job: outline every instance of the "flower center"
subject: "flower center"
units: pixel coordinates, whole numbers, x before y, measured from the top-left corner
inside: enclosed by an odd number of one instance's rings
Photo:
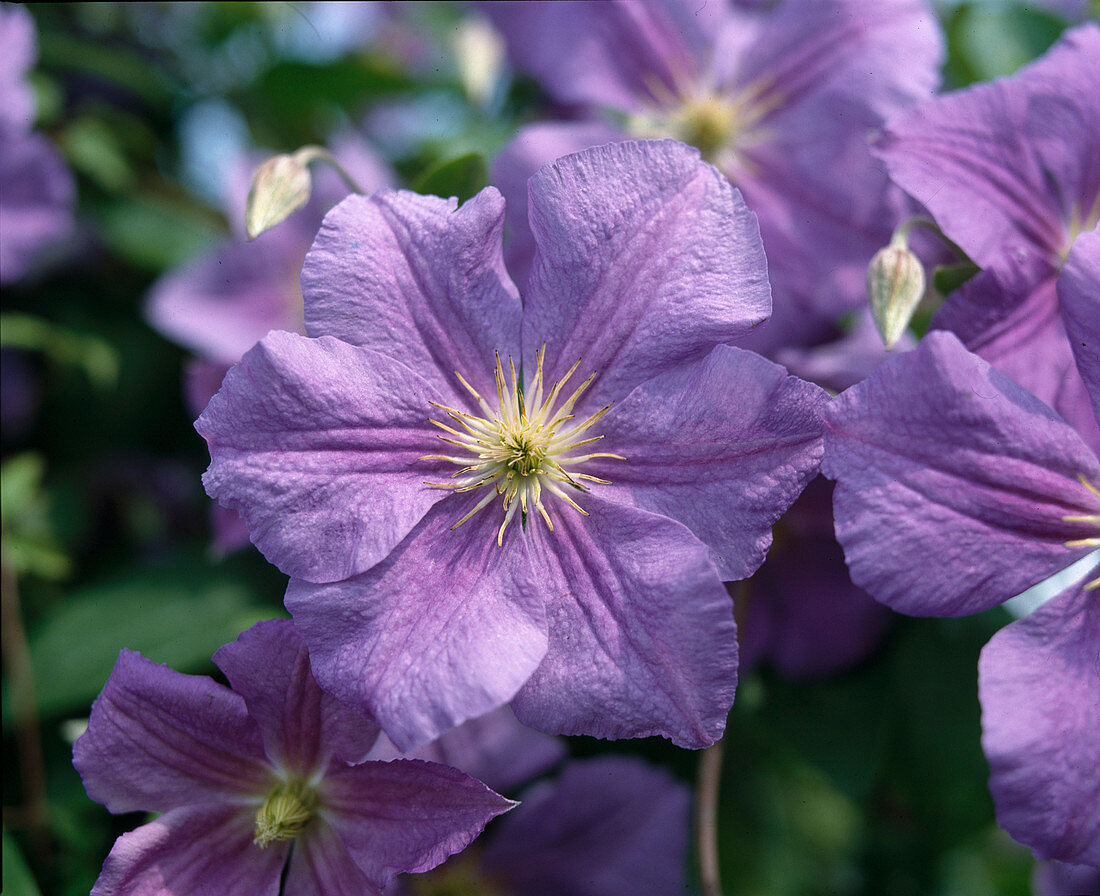
[[[434,419],[430,422],[450,434],[439,438],[461,450],[459,455],[431,455],[421,458],[447,461],[460,467],[446,483],[427,482],[428,486],[453,489],[456,493],[484,489],[488,491],[476,506],[450,528],[457,528],[500,495],[505,513],[496,541],[501,546],[505,530],[519,509],[523,528],[529,512],[537,510],[551,532],[554,526],[543,501],[547,493],[561,499],[581,514],[588,515],[565,490],[588,491],[584,481],[611,484],[606,480],[577,471],[580,466],[594,457],[623,458],[619,455],[600,452],[577,455],[576,450],[604,438],[588,434],[595,423],[608,411],[610,404],[576,424],[572,409],[596,376],[594,371],[566,400],[560,401],[566,385],[581,364],[579,359],[547,393],[544,387],[543,366],[545,345],[538,351],[535,377],[525,386],[521,385],[514,363],[509,359],[507,376],[498,354],[495,375],[497,411],[456,371],[457,378],[475,399],[483,416],[471,414],[433,402],[460,429]]]
[[[1066,546],[1072,548],[1085,547],[1100,548],[1100,512],[1091,514],[1073,515],[1063,516],[1063,522],[1070,522],[1091,524],[1095,529],[1095,534],[1066,542]],[[1079,479],[1086,489],[1100,500],[1100,490],[1083,475],[1079,474]],[[1100,575],[1085,584],[1086,591],[1100,589]]]
[[[256,816],[254,843],[263,848],[276,841],[292,840],[301,834],[316,812],[318,805],[317,792],[306,782],[299,779],[293,779],[278,784],[266,797]]]

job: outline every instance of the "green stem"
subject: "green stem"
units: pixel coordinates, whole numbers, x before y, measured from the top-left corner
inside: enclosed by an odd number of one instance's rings
[[[701,896],[722,896],[719,868],[718,850],[717,819],[723,751],[723,743],[720,739],[702,753],[699,762],[696,790],[696,835],[698,850]]]

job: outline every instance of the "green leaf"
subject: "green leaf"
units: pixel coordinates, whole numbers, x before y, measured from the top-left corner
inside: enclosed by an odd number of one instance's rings
[[[974,276],[982,270],[977,266],[971,263],[960,263],[960,264],[937,266],[933,275],[933,285],[937,293],[942,296],[946,296],[958,289]]]
[[[64,328],[42,318],[20,313],[5,313],[0,316],[0,345],[40,352],[52,362],[81,368],[96,387],[105,388],[113,386],[117,380],[119,361],[117,353],[111,344],[96,336]]]
[[[120,257],[134,265],[157,273],[177,265],[210,246],[221,234],[211,228],[209,218],[167,198],[148,195],[132,197],[120,194],[118,199],[101,210],[99,219],[100,231],[110,246]]]
[[[40,891],[16,843],[5,829],[2,836],[2,858],[3,862],[2,885],[3,893],[7,896],[40,896]]]
[[[234,638],[261,613],[240,584],[215,577],[196,578],[193,570],[179,567],[144,571],[71,594],[29,637],[39,710],[44,717],[74,710],[91,702],[106,681],[122,648],[137,650],[148,658],[186,672],[206,669],[213,651]]]
[[[478,153],[469,153],[458,157],[444,161],[432,167],[413,183],[412,189],[418,193],[443,197],[456,196],[463,203],[487,185],[487,167],[484,157]]]

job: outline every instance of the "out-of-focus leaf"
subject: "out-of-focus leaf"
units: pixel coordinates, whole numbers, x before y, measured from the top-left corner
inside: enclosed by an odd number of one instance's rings
[[[1066,23],[1053,14],[1036,6],[1013,3],[961,3],[945,22],[948,56],[945,72],[950,82],[957,87],[1013,74],[1023,65],[1045,52],[1059,37]]]
[[[36,454],[24,454],[8,459],[0,470],[0,526],[3,562],[11,567],[17,575],[30,574],[49,579],[63,579],[70,572],[70,561],[58,545],[50,523],[46,496],[42,493],[42,481],[45,470],[44,460]]]
[[[120,195],[116,201],[102,209],[100,216],[101,233],[113,250],[125,260],[144,269],[159,272],[175,266],[211,245],[220,234],[211,225],[210,219],[186,206],[161,197],[148,195],[130,196]]]
[[[44,30],[38,35],[41,66],[48,68],[66,69],[102,79],[154,105],[170,106],[180,86],[171,80],[164,66],[154,66],[125,46],[100,42],[52,30]]]
[[[102,688],[122,647],[140,651],[144,656],[182,671],[204,670],[216,648],[232,639],[263,610],[251,604],[246,590],[236,583],[215,577],[197,579],[181,566],[145,571],[71,594],[29,637],[40,714],[48,716],[88,704]]]
[[[487,168],[484,157],[478,153],[469,153],[458,157],[441,162],[428,170],[413,184],[412,189],[417,193],[440,196],[445,198],[455,196],[463,203],[487,185]]]
[[[119,360],[114,348],[104,340],[88,333],[82,333],[58,326],[41,318],[21,313],[5,313],[0,316],[0,345],[41,352],[52,362],[80,367],[97,388],[110,388],[117,381]]]
[[[2,838],[2,858],[3,862],[2,883],[2,892],[8,896],[40,896],[40,891],[16,843],[5,829]]]
[[[961,264],[938,266],[935,270],[933,276],[933,286],[940,295],[946,296],[958,289],[979,272],[980,268],[970,263],[961,263]]]
[[[116,192],[132,185],[134,179],[133,174],[118,141],[116,134],[99,118],[86,115],[72,122],[60,135],[60,142],[67,158],[73,166],[109,192]]]

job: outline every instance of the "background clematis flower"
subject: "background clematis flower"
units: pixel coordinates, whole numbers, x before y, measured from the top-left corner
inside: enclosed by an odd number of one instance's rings
[[[400,750],[423,744],[459,722],[511,701],[519,720],[544,731],[611,737],[663,735],[684,746],[701,747],[720,737],[736,683],[736,645],[731,603],[720,581],[750,575],[764,558],[775,522],[816,471],[821,451],[817,413],[825,393],[751,353],[726,346],[768,315],[767,270],[754,217],[728,182],[687,146],[666,141],[607,145],[561,159],[531,179],[529,207],[538,250],[523,304],[503,268],[500,239],[504,201],[491,187],[464,204],[400,192],[348,198],[329,214],[302,271],[307,338],[274,332],[245,356],[195,425],[211,446],[208,492],[243,515],[261,552],[292,578],[285,600],[310,648],[317,680],[341,699],[368,708]]]
[[[515,67],[534,75],[553,98],[579,111],[581,121],[535,124],[520,131],[494,164],[494,178],[509,199],[510,267],[519,271],[533,252],[523,206],[525,179],[541,165],[562,154],[613,139],[666,136],[697,146],[741,191],[760,221],[775,303],[774,316],[746,344],[767,354],[790,341],[817,340],[830,319],[864,304],[866,264],[887,239],[906,203],[871,153],[868,141],[889,118],[930,97],[938,85],[942,50],[938,25],[926,4],[907,0],[785,0],[764,11],[739,9],[722,2],[595,0],[528,4],[487,3],[480,7],[503,31]]]
[[[894,181],[927,207],[943,231],[984,270],[952,295],[935,315],[932,327],[954,331],[964,344],[1058,411],[1096,450],[1100,450],[1100,432],[1090,408],[1089,395],[1077,370],[1058,287],[1067,257],[1079,236],[1095,230],[1100,212],[1100,27],[1093,22],[1070,30],[1045,55],[1010,77],[937,98],[892,121],[878,149]]]
[[[1100,786],[1095,773],[1100,761],[1100,608],[1096,596],[1100,539],[1100,461],[1078,433],[1044,403],[964,348],[952,333],[930,332],[916,351],[895,359],[833,401],[826,411],[826,456],[822,471],[837,482],[834,500],[836,527],[854,582],[893,608],[909,614],[955,616],[993,607],[1088,556],[1094,568],[1083,580],[997,634],[983,650],[979,666],[984,748],[992,769],[990,784],[1000,825],[1040,857],[1100,866]],[[1077,241],[1063,290],[1071,307],[1089,306],[1093,346],[1100,313],[1100,241],[1095,236]],[[1081,369],[1093,394],[1100,392],[1095,370]]]
[[[0,283],[11,283],[21,278],[45,248],[62,238],[71,230],[75,187],[72,176],[56,148],[42,135],[33,131],[34,99],[25,76],[35,63],[37,52],[33,20],[25,9],[6,3],[0,5],[0,108],[0,251]]]
[[[183,675],[126,650],[93,708],[87,731],[74,745],[74,762],[91,797],[115,812],[153,811],[165,814],[118,839],[92,892],[116,896],[188,893],[261,896],[318,894],[379,894],[397,873],[430,869],[469,843],[490,819],[513,805],[477,781],[449,767],[416,760],[347,764],[364,757],[378,733],[377,726],[320,691],[312,677],[306,647],[287,620],[261,622],[215,653],[215,660],[231,681],[232,690],[204,677]]]

